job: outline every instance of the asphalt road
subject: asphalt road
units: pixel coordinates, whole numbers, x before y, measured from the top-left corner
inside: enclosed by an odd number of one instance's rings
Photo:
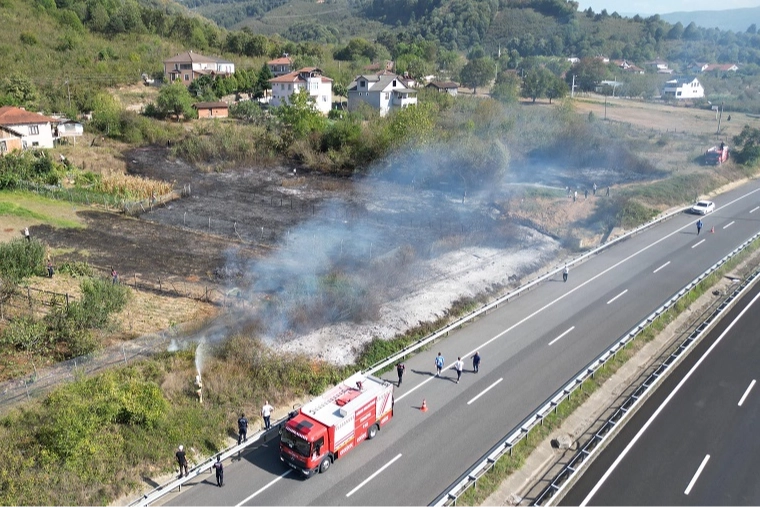
[[[703,218],[704,228],[698,237],[695,215],[683,214],[620,243],[571,270],[566,284],[560,278],[543,284],[454,333],[434,347],[406,361],[407,368],[403,386],[396,390],[395,417],[372,442],[365,442],[332,466],[329,472],[304,480],[287,470],[277,457],[276,442],[253,450],[225,467],[225,489],[213,487],[211,479],[169,500],[174,505],[419,505],[429,503],[480,457],[589,362],[689,282],[760,229],[760,182],[753,181],[716,199],[717,211]],[[434,378],[433,357],[441,350],[449,367],[458,356],[467,357],[479,349],[483,358],[479,375],[466,371],[460,384],[453,383],[454,372],[448,368],[442,378]],[[418,408],[424,398],[430,410],[423,413]],[[385,375],[395,382],[395,371]]]
[[[760,505],[760,482],[756,476],[760,465],[760,442],[757,437],[760,426],[760,386],[756,385],[760,360],[760,341],[756,338],[760,325],[760,283],[739,302],[720,323],[671,374],[602,452],[562,501],[561,505]]]

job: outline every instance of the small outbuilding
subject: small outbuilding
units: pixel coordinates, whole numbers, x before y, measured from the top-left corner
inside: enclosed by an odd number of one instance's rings
[[[459,84],[451,81],[432,81],[425,87],[430,88],[442,93],[447,93],[452,96],[457,96]]]
[[[228,117],[229,107],[227,103],[219,101],[221,102],[200,102],[192,105],[192,107],[197,110],[199,118],[224,118]]]

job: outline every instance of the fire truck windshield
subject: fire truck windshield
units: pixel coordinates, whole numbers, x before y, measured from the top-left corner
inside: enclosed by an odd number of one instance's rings
[[[286,430],[282,432],[281,438],[281,442],[299,455],[306,457],[310,457],[310,443],[298,436]]]

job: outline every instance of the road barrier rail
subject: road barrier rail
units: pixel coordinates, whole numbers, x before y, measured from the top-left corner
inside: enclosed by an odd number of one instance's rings
[[[544,419],[557,409],[560,404],[570,398],[571,394],[581,386],[585,381],[594,377],[595,373],[668,310],[689,293],[701,282],[760,237],[760,233],[757,233],[691,281],[651,314],[637,324],[621,337],[610,347],[589,363],[569,380],[567,384],[560,388],[508,434],[489,450],[430,504],[432,506],[456,505],[457,500],[466,490],[475,485],[479,478],[492,469],[496,462],[506,454],[511,454],[514,447],[527,436],[530,431],[538,425],[542,425]],[[549,486],[550,492],[542,493],[541,498],[549,498],[550,493],[556,494],[563,486],[569,477],[577,471],[576,467],[583,464],[588,457],[582,448],[578,453],[580,457],[572,462],[575,466],[564,474],[560,472],[557,483]],[[727,303],[720,306],[721,312],[713,315],[695,331],[697,338],[719,318],[728,306]],[[612,416],[619,416],[606,431],[619,424],[618,419],[633,407],[624,405],[625,410]],[[669,361],[665,366],[660,367],[655,373],[657,379],[671,366]],[[588,445],[592,450],[597,447],[599,440],[594,440]],[[731,297],[726,300],[732,302],[736,297]]]
[[[376,363],[363,372],[367,374],[374,374],[446,335],[474,319],[492,310],[527,291],[561,273],[565,265],[570,266],[576,265],[612,246],[677,215],[684,213],[690,207],[683,207],[659,216],[644,224],[558,267],[465,316],[394,354]],[[162,484],[130,503],[128,507],[146,507],[165,495],[178,491],[182,486],[200,475],[210,470],[217,456],[221,456],[223,460],[240,452],[246,448],[257,443],[265,436],[279,434],[268,432],[261,432],[254,435],[246,442],[236,445],[217,453],[188,471],[188,476]],[[286,417],[272,424],[273,428],[279,428],[287,422],[290,417]]]

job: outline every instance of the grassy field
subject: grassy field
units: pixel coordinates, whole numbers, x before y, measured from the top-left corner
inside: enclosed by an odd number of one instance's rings
[[[20,236],[25,227],[42,224],[47,224],[63,228],[70,228],[83,227],[83,222],[75,213],[81,208],[80,206],[41,197],[35,194],[26,192],[0,192],[0,217],[2,217],[2,229],[0,229],[0,243]]]

